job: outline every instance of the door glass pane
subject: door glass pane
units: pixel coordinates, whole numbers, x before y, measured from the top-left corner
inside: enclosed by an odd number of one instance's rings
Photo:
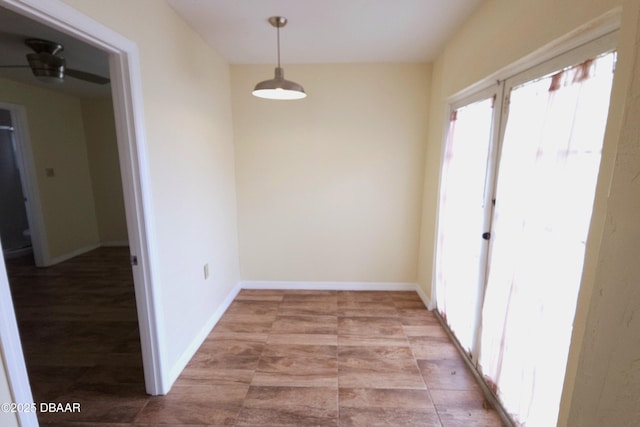
[[[449,325],[463,347],[468,351],[472,351],[479,312],[479,301],[484,279],[484,268],[480,258],[484,242],[481,238],[484,216],[484,194],[486,170],[490,143],[493,112],[493,97],[460,108],[452,114],[442,170],[439,209],[436,267],[436,300],[438,309]]]
[[[496,386],[498,395],[514,420],[529,427],[556,425],[558,410],[584,258],[585,243],[590,222],[605,126],[607,118],[615,55],[609,54],[521,86],[511,90],[508,117],[501,154],[497,185],[488,280],[483,310],[480,361],[481,369]]]

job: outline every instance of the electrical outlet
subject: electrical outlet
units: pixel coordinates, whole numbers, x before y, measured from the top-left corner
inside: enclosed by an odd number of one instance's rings
[[[204,266],[203,270],[204,272],[204,278],[205,280],[208,279],[209,275],[209,267],[208,263],[205,263]]]

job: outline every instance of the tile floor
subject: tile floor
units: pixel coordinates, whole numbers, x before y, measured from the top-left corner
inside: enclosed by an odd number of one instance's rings
[[[144,391],[132,284],[126,250],[105,247],[50,269],[34,269],[24,262],[7,265],[35,401],[81,402],[80,414],[38,414],[42,427],[261,426],[432,426],[445,427],[466,426],[490,427],[502,425],[495,411],[486,407],[479,387],[434,315],[426,310],[416,292],[274,291],[242,290],[166,396],[150,397]]]

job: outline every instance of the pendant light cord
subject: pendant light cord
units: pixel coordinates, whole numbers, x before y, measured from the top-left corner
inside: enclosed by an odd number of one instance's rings
[[[277,25],[277,54],[278,64],[278,68],[280,68],[280,25]]]

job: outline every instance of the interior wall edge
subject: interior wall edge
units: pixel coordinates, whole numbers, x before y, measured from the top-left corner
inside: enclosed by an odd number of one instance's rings
[[[429,298],[429,297],[419,284],[416,287],[416,291],[429,311],[434,311],[436,308],[435,301]]]

